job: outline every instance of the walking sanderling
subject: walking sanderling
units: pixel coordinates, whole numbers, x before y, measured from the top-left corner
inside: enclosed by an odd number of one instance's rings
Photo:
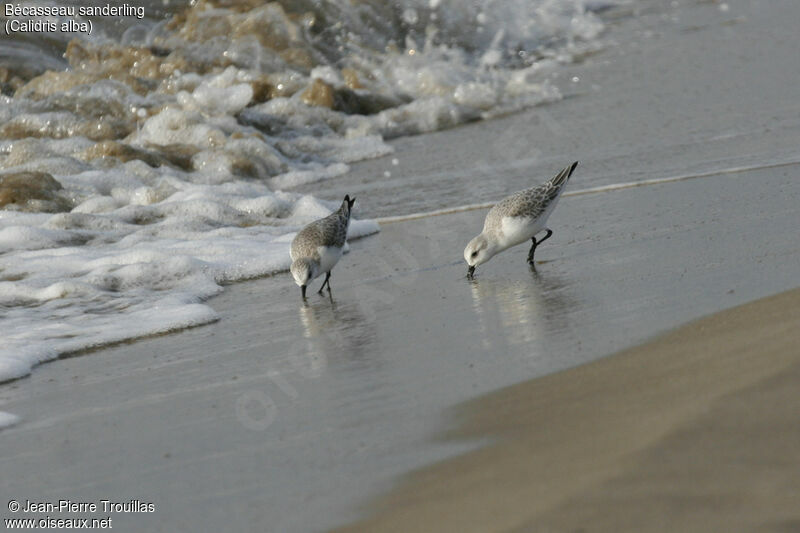
[[[297,285],[301,287],[302,298],[306,300],[306,289],[309,282],[324,273],[326,277],[319,291],[321,294],[326,284],[330,293],[330,283],[331,271],[341,257],[345,243],[353,205],[355,200],[346,195],[339,209],[327,217],[315,221],[307,225],[296,235],[291,244],[290,254],[292,261],[291,272]]]
[[[546,225],[547,219],[553,210],[569,178],[578,164],[577,161],[562,170],[548,182],[538,186],[518,192],[500,201],[487,214],[482,233],[470,241],[464,252],[464,257],[468,265],[468,277],[472,278],[476,267],[486,262],[498,253],[531,239],[533,244],[528,254],[528,263],[534,265],[534,254],[537,246],[549,238],[553,233]],[[547,233],[541,240],[537,241],[535,235],[545,229]]]

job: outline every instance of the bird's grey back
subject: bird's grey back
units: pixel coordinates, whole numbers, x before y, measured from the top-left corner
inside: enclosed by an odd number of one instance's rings
[[[541,216],[553,202],[557,200],[578,163],[574,163],[566,167],[548,181],[540,185],[514,193],[496,204],[487,215],[485,223],[485,230],[500,229],[503,217],[524,217],[535,219]]]
[[[350,218],[350,212],[342,206],[339,210],[324,218],[315,221],[306,226],[295,236],[291,246],[291,255],[293,260],[298,257],[308,257],[319,259],[318,246],[344,247]]]

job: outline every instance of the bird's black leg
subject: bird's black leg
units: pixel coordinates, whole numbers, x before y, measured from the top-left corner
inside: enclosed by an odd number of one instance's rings
[[[318,292],[320,294],[322,294],[324,288],[327,283],[329,293],[330,291],[330,285],[329,280],[331,276],[330,270],[328,273],[327,271],[326,277],[323,283]]]
[[[528,263],[532,265],[534,264],[534,256],[537,246],[552,236],[553,232],[550,228],[546,229],[547,233],[542,239],[537,242],[536,238],[532,236],[532,246],[529,251],[528,258]]]
[[[534,263],[534,256],[535,250],[538,244],[535,237],[532,237],[532,245],[529,251],[527,260],[529,264],[533,265]]]

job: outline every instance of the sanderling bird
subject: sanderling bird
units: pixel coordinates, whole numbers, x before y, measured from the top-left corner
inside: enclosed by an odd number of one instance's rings
[[[302,298],[306,300],[306,289],[309,282],[324,273],[326,277],[319,291],[321,294],[326,284],[330,293],[330,283],[331,271],[341,257],[345,243],[353,205],[355,200],[346,195],[339,209],[327,217],[315,221],[307,225],[296,235],[291,244],[290,254],[292,261],[291,272],[297,285],[301,287]]]
[[[528,254],[528,263],[534,265],[534,254],[537,246],[552,236],[553,231],[546,227],[546,223],[578,162],[577,161],[562,170],[549,181],[536,187],[520,191],[500,201],[487,214],[482,233],[470,241],[464,251],[464,257],[468,265],[468,277],[472,278],[475,268],[491,259],[494,255],[528,240],[532,240],[532,246]],[[535,235],[546,229],[546,235],[537,242]]]

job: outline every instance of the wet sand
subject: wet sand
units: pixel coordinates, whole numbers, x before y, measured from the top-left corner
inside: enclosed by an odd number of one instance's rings
[[[764,229],[790,227],[796,220],[800,191],[795,185],[798,165],[564,198],[553,218],[556,234],[537,251],[537,270],[528,269],[524,247],[507,251],[477,270],[475,282],[466,281],[460,248],[481,225],[483,210],[388,224],[377,235],[354,241],[332,278],[333,299],[312,293],[307,307],[287,275],[233,285],[211,303],[224,319],[208,326],[113,347],[42,365],[28,378],[0,387],[0,409],[22,416],[18,424],[2,431],[2,492],[16,498],[94,500],[111,497],[155,502],[156,514],[121,517],[118,526],[151,531],[220,530],[297,532],[317,531],[356,520],[372,496],[385,492],[405,473],[469,451],[488,442],[489,435],[444,441],[432,439],[455,423],[449,415],[453,406],[509,385],[585,363],[642,342],[660,332],[712,312],[794,287],[800,277],[800,246],[794,233]],[[565,412],[556,417],[567,427],[574,420]],[[582,390],[584,379],[575,379],[569,390]],[[718,377],[738,375],[736,364]],[[594,442],[574,439],[577,449]],[[750,210],[755,195],[762,209]]]
[[[569,68],[583,80],[603,78],[600,88],[530,112],[431,135],[395,140],[397,167],[387,158],[354,166],[352,174],[323,184],[325,198],[355,192],[366,215],[396,214],[450,205],[467,191],[471,202],[495,199],[580,157],[569,191],[650,177],[709,173],[698,179],[565,197],[551,218],[555,236],[537,251],[537,271],[527,269],[524,247],[506,252],[479,269],[474,284],[464,279],[463,246],[480,229],[485,209],[383,225],[380,234],[356,241],[333,274],[333,300],[313,294],[306,308],[287,274],[233,285],[209,303],[223,318],[213,325],[95,351],[40,366],[29,378],[0,386],[0,409],[22,417],[17,425],[1,430],[0,491],[9,498],[154,501],[156,513],[120,517],[120,530],[320,532],[376,511],[364,503],[389,490],[401,475],[444,460],[475,461],[468,453],[497,437],[499,446],[514,445],[501,419],[496,428],[480,423],[482,407],[468,406],[465,426],[449,416],[454,406],[516,383],[569,369],[642,343],[663,332],[709,314],[796,287],[800,276],[800,243],[796,234],[800,165],[771,166],[795,155],[799,134],[795,87],[785,80],[796,64],[794,2],[774,2],[765,10],[731,0],[729,15],[720,18],[717,3],[693,3],[674,26],[660,25],[658,17],[622,21],[614,34],[624,45]],[[548,463],[554,497],[545,486],[538,518],[558,530],[565,519],[584,516],[568,505],[583,494],[581,487],[567,487],[566,479],[584,479],[586,490],[639,475],[621,457],[646,461],[646,451],[675,447],[670,464],[679,470],[688,454],[674,431],[702,431],[702,405],[721,420],[724,396],[757,384],[722,355],[704,363],[722,367],[709,384],[709,398],[678,398],[627,443],[583,439],[584,432],[614,422],[622,433],[657,402],[631,405],[631,419],[578,418],[586,366],[547,378],[576,393],[570,397],[551,389],[556,400],[515,405],[525,416],[545,406],[555,434],[575,436],[567,442],[549,441],[576,454],[591,447],[592,456],[571,464]],[[695,375],[652,365],[608,378],[608,386],[632,376],[656,376],[645,384],[655,394],[686,391],[655,382],[661,371],[682,383]],[[755,369],[763,378],[792,379],[777,356]],[[614,387],[593,406],[612,408],[631,392]],[[764,434],[792,434],[775,419],[763,418]],[[730,435],[731,454],[746,452],[751,444],[734,440]],[[448,428],[467,439],[433,440]],[[413,502],[390,500],[389,517]],[[755,168],[739,173],[716,172],[745,163]],[[722,475],[733,495],[747,488]],[[764,456],[779,461],[791,455],[776,448]],[[499,481],[524,485],[528,476],[520,475]],[[640,33],[654,29],[663,32],[646,41]],[[558,475],[577,467],[586,477]],[[601,382],[585,397],[601,398]],[[600,498],[579,508],[608,505]],[[730,403],[739,414],[751,404]],[[391,180],[372,179],[392,170]]]
[[[402,485],[376,504],[377,516],[339,532],[467,532],[577,531],[620,532],[797,531],[800,526],[800,429],[795,421],[800,408],[800,329],[800,290],[795,290],[715,314],[609,358],[498,391],[459,408],[460,427],[449,438],[496,437],[500,442],[409,476]]]

